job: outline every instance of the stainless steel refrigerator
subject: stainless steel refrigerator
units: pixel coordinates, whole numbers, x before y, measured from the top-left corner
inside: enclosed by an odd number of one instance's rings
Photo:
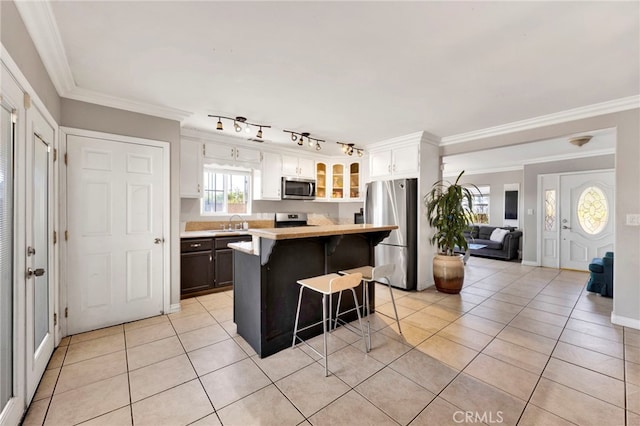
[[[398,229],[391,231],[390,235],[375,247],[375,266],[392,263],[396,265],[395,272],[390,281],[392,286],[408,290],[416,289],[417,280],[417,179],[399,179],[397,180],[372,182],[367,184],[364,215],[365,223],[377,225],[397,225]]]

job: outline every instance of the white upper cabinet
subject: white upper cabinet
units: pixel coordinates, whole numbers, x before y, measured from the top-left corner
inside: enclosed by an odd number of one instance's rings
[[[260,151],[247,148],[234,146],[226,144],[222,144],[207,142],[205,145],[204,155],[205,159],[221,160],[225,164],[230,164],[239,162],[244,163],[260,163]]]
[[[417,177],[419,170],[419,146],[417,143],[408,145],[372,151],[370,153],[370,174],[371,178],[402,177]]]
[[[202,158],[203,148],[203,144],[200,142],[185,140],[181,140],[180,151],[180,194],[181,198],[202,198],[203,179]]]
[[[259,169],[254,169],[253,181],[254,185],[253,198],[259,200],[281,200],[282,155],[268,152],[263,152],[261,164]]]
[[[287,176],[291,176],[303,178],[314,179],[315,177],[315,168],[314,159],[284,155],[282,157],[282,175]]]

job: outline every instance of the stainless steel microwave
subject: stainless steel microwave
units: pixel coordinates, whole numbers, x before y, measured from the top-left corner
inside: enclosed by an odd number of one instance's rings
[[[313,200],[316,196],[316,181],[311,179],[306,179],[291,177],[282,177],[281,199]]]

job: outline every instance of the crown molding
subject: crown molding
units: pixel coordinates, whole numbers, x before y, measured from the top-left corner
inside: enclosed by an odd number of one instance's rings
[[[63,97],[71,99],[96,104],[119,109],[173,120],[180,121],[192,115],[192,112],[178,109],[145,103],[104,94],[86,89],[76,87],[65,95]]]
[[[64,96],[70,91],[76,87],[75,81],[72,74],[56,22],[49,1],[16,1],[14,2],[23,20],[29,34],[33,41],[47,71],[59,95]]]
[[[428,143],[435,143],[437,147],[440,140],[440,138],[432,134],[425,131],[420,131],[409,134],[388,139],[371,144],[366,146],[368,150],[374,150],[380,148],[385,148],[389,146],[394,146],[400,144],[406,144],[420,142],[424,141]]]
[[[532,129],[596,116],[628,110],[638,108],[640,108],[640,94],[628,97],[586,106],[528,119],[505,124],[475,131],[444,137],[441,139],[440,146],[451,145],[470,141],[485,138]]]

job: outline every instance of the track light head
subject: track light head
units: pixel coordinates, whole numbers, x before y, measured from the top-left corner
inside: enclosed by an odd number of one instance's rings
[[[251,126],[257,127],[260,129],[257,133],[256,137],[262,139],[262,129],[271,127],[270,125],[260,124],[248,122],[246,118],[242,116],[230,117],[219,115],[209,115],[209,117],[216,118],[218,119],[216,125],[216,130],[223,130],[223,124],[221,120],[223,118],[228,120],[233,121],[233,125],[235,132],[240,132],[244,129],[246,133],[251,133]]]
[[[319,142],[317,140],[316,145],[315,149],[318,151],[321,150],[321,146]]]
[[[295,142],[296,141],[298,140],[298,136],[294,133],[291,133],[291,140]]]
[[[357,152],[358,157],[362,157],[363,155],[363,151],[360,149],[358,149]]]

